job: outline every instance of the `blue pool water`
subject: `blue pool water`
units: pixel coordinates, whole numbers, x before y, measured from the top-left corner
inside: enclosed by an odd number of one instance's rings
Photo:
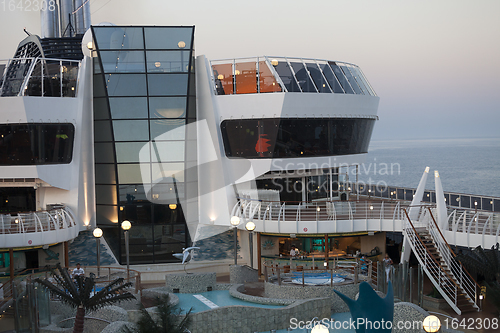
[[[179,303],[177,306],[181,308],[184,311],[188,311],[191,307],[193,313],[209,310],[211,308],[199,299],[194,296],[197,295],[201,295],[216,306],[220,307],[229,306],[249,306],[265,308],[280,308],[285,307],[280,305],[266,305],[248,302],[230,296],[228,290],[222,290],[216,291],[205,292],[197,294],[187,294],[179,293],[175,295],[179,297]]]

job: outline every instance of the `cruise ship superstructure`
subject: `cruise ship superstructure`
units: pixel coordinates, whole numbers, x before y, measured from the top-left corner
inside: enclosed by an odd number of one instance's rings
[[[217,60],[195,55],[193,26],[119,26],[104,24],[90,26],[87,1],[81,8],[82,15],[66,21],[51,13],[43,13],[43,38],[31,35],[21,42],[13,58],[0,64],[0,185],[1,195],[0,248],[19,255],[19,269],[50,264],[42,253],[50,247],[64,254],[58,260],[68,263],[67,244],[82,232],[102,228],[106,242],[119,264],[125,264],[124,235],[119,223],[130,220],[130,261],[133,265],[180,264],[173,254],[238,226],[242,261],[249,262],[246,223],[253,222],[258,238],[253,250],[258,256],[256,269],[264,256],[277,257],[297,246],[304,252],[337,255],[358,252],[385,255],[387,237],[400,244],[403,236],[411,238],[413,251],[418,250],[417,229],[437,218],[443,232],[443,243],[470,247],[478,243],[489,247],[497,241],[499,232],[490,215],[470,212],[473,208],[471,198],[466,211],[447,209],[437,192],[438,211],[424,213],[425,208],[406,216],[408,201],[425,201],[426,192],[380,189],[369,184],[360,185],[347,171],[363,163],[377,118],[379,98],[359,67],[347,62],[289,57],[270,56]],[[213,249],[205,249],[205,259],[219,260],[221,239],[215,239]],[[75,10],[66,1],[61,1],[61,17]]]

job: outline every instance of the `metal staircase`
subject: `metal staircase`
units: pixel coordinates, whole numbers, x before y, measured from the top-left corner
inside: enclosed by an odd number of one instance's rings
[[[430,207],[421,207],[418,220],[415,223],[410,220],[407,209],[405,212],[405,219],[403,227],[403,233],[408,237],[412,250],[426,274],[436,288],[447,302],[453,309],[459,315],[465,312],[475,311],[479,311],[478,300],[478,293],[480,288],[461,263],[456,260],[453,252],[443,236],[435,220]]]

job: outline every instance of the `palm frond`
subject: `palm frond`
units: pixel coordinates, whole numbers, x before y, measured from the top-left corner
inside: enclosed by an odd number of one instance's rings
[[[106,306],[111,305],[118,302],[131,300],[136,298],[135,297],[135,296],[130,293],[126,293],[120,294],[104,298],[102,298],[98,301],[93,303],[89,303],[86,305],[86,309],[90,311],[95,311]]]
[[[69,295],[68,295],[66,291],[61,289],[49,281],[37,278],[35,281],[40,284],[48,288],[50,293],[54,296],[60,298],[62,302],[74,308],[75,308],[79,305],[78,301],[73,298]]]

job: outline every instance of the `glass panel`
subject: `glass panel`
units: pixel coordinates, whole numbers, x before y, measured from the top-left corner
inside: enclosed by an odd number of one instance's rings
[[[152,142],[152,162],[171,162],[184,161],[185,143],[184,141],[164,141],[162,142]]]
[[[160,179],[159,178],[159,182],[154,184],[154,186],[151,190],[151,202],[161,205],[165,205],[176,204],[177,206],[176,211],[180,211],[181,206],[180,206],[179,202],[184,200],[185,191],[184,188],[184,183],[179,182],[177,178],[175,184],[173,181],[172,176]],[[171,209],[167,207],[169,210]]]
[[[126,163],[141,162],[150,163],[150,157],[149,142],[132,142],[120,143],[116,142],[116,155],[118,163]]]
[[[355,79],[361,89],[365,95],[369,95],[371,94],[367,87],[366,86],[364,81],[357,68],[355,67],[349,67],[349,69],[351,72],[351,73]]]
[[[320,70],[316,64],[314,63],[306,63],[306,66],[317,88],[320,93],[331,93],[331,91]]]
[[[282,91],[281,87],[275,78],[265,61],[260,61],[259,64],[259,79],[260,91],[261,93],[274,92],[280,92]]]
[[[196,118],[196,98],[190,96],[189,98],[188,111],[188,115],[186,115],[190,118]]]
[[[152,163],[152,183],[164,182],[173,183],[174,178],[176,182],[184,182],[184,163]]]
[[[95,183],[98,184],[116,184],[115,165],[113,164],[96,164],[95,167]]]
[[[110,124],[110,121],[106,120],[107,121],[94,121],[94,141],[97,142],[108,141],[112,141],[112,132]]]
[[[118,180],[120,184],[133,184],[150,183],[150,163],[143,163],[141,164],[118,164]]]
[[[232,68],[232,64],[221,64],[219,65],[212,65],[213,73],[215,81],[216,89],[218,95],[226,95],[233,94],[233,81]]]
[[[153,97],[149,99],[150,118],[182,118],[186,116],[186,97]]]
[[[185,140],[185,119],[156,119],[150,121],[151,132],[151,136],[155,141],[170,140]]]
[[[147,51],[146,58],[147,56],[147,69],[149,73],[159,73],[182,72],[188,72],[189,66],[189,58],[190,50],[186,51]]]
[[[72,158],[74,135],[75,130],[73,124],[23,124],[9,125],[5,124],[0,126],[0,132],[1,136],[0,145],[0,165],[31,165],[54,164],[66,164],[71,162]]]
[[[174,95],[187,95],[188,74],[149,74],[148,77],[148,83],[149,95],[163,96]]]
[[[366,87],[370,92],[370,93],[372,96],[376,96],[376,94],[375,92],[368,81],[366,77],[360,68],[357,68],[357,70],[364,83]]]
[[[117,195],[116,186],[112,185],[95,185],[96,197],[96,204],[105,204],[116,205],[117,203]]]
[[[98,50],[119,49],[144,49],[143,34],[142,28],[138,27],[99,27],[93,26],[94,37],[96,41],[96,46]]]
[[[235,63],[235,75],[236,93],[238,94],[257,93],[257,73],[256,62],[248,62],[244,63]]]
[[[284,119],[279,120],[271,119],[227,120],[222,122],[221,126],[226,156],[231,157],[259,158],[284,157],[329,156],[366,153],[375,120],[371,119]]]
[[[346,66],[340,66],[342,69],[344,73],[356,94],[363,94],[357,83],[354,79],[349,70]]]
[[[93,94],[94,98],[99,97],[106,97],[106,93],[103,75],[94,75],[93,82]]]
[[[107,90],[109,96],[146,96],[146,76],[143,74],[106,74],[105,77]]]
[[[185,48],[189,49],[191,46],[191,40],[193,31],[193,27],[145,27],[146,45],[146,49],[181,49]]]
[[[123,98],[109,98],[111,113],[113,119],[125,119],[144,118],[148,118],[148,106],[146,97],[125,97]]]
[[[113,125],[115,141],[148,141],[149,139],[148,120],[117,120],[113,121]]]
[[[105,119],[109,119],[108,103],[106,98],[95,98],[93,99],[94,113],[94,119],[98,120]]]
[[[120,206],[121,204],[120,211],[123,211],[124,209],[122,206],[126,204],[131,204],[147,200],[145,192],[143,185],[119,185],[119,190]],[[147,185],[150,186],[150,184]]]
[[[79,67],[76,63],[72,62],[62,62],[63,68],[63,97],[76,97],[76,89],[78,79],[78,75]]]
[[[44,96],[51,97],[61,97],[61,77],[60,79],[61,70],[60,61],[46,61],[44,67]]]
[[[275,68],[283,83],[289,92],[299,92],[301,91],[295,80],[295,79],[287,62],[283,59],[278,59],[280,60],[275,60],[279,63],[275,66],[273,65]]]
[[[351,87],[349,83],[341,69],[333,62],[328,63],[330,64],[331,68],[335,74],[344,91],[349,94],[354,94],[354,92]]]
[[[114,158],[114,154],[113,147],[112,143],[94,143],[95,161],[95,163],[113,163],[115,162]]]
[[[322,70],[325,77],[333,90],[334,93],[344,93],[344,92],[341,86],[337,80],[335,76],[335,75],[330,67],[327,63],[320,63],[320,67]]]
[[[99,225],[106,224],[114,224],[118,223],[118,217],[117,206],[112,206],[96,205],[96,218],[97,222]],[[108,240],[107,237],[106,240]]]
[[[310,78],[302,62],[291,62],[291,65],[295,73],[295,76],[303,92],[317,92],[315,87]]]
[[[144,51],[101,51],[100,55],[104,70],[105,73],[124,73],[137,72],[141,73],[145,72],[144,55]]]

